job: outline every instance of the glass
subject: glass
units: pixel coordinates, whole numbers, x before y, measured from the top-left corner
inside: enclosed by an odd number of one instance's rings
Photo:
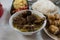
[[[0,4],[0,18],[2,16],[3,12],[3,8],[1,2]]]

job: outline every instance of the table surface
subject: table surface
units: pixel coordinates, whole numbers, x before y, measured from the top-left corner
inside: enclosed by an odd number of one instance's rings
[[[13,0],[0,0],[0,1],[2,4],[4,9],[4,13],[2,17],[0,19],[0,40],[18,40],[16,39],[21,40],[54,40],[52,39],[42,30],[39,32],[33,35],[29,36],[25,36],[14,30],[9,26],[9,20],[10,16],[11,16],[9,12],[10,12],[11,5]]]

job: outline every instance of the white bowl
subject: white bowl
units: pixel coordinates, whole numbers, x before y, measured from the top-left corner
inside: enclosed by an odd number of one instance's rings
[[[15,30],[19,32],[24,35],[32,35],[32,34],[37,32],[41,30],[45,27],[46,23],[46,19],[45,19],[43,24],[42,25],[40,29],[33,32],[22,32],[16,28],[15,29],[13,25],[12,21],[13,23],[13,18],[17,16],[23,12],[28,10],[21,10],[23,11],[21,11],[17,12],[10,17],[9,21],[9,25]],[[37,11],[31,10],[28,11],[30,11],[35,14],[41,17],[41,18],[45,17],[43,14]]]

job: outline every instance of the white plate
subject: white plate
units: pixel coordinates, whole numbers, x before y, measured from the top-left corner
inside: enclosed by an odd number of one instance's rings
[[[44,28],[45,33],[50,37],[55,40],[60,40],[60,38],[59,38],[56,36],[48,32],[46,28]],[[58,12],[59,12],[60,15],[60,7]]]

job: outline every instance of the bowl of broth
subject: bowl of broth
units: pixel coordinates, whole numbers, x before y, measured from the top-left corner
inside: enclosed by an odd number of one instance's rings
[[[46,24],[46,20],[45,16],[41,13],[37,11],[31,10],[21,10],[23,11],[19,11],[12,15],[9,20],[9,25],[15,30],[19,32],[24,35],[32,35],[34,33],[38,32],[44,28]]]

